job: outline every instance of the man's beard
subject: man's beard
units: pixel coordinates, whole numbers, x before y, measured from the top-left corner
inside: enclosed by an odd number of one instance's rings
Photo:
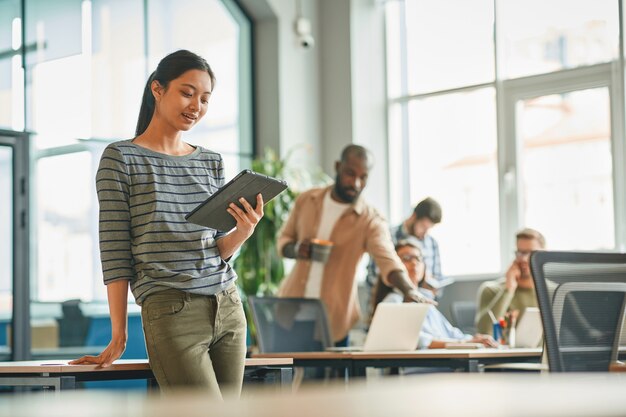
[[[334,188],[335,192],[339,198],[343,201],[347,203],[352,203],[359,197],[360,193],[352,188],[349,188],[355,191],[355,195],[351,195],[347,193],[345,189],[340,186],[339,177],[339,175],[337,175],[335,181],[335,186]]]

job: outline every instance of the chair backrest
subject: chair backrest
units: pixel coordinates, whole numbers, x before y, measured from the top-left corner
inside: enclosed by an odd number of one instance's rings
[[[467,334],[473,334],[476,332],[475,319],[477,308],[477,304],[473,301],[454,301],[451,305],[450,310],[452,319],[456,326],[457,327]]]
[[[531,255],[530,263],[544,330],[545,352],[551,372],[582,371],[607,371],[611,362],[617,359],[620,331],[624,317],[624,309],[626,305],[626,254],[613,253],[558,252],[537,251]]]
[[[81,301],[77,299],[70,299],[61,303],[62,315],[58,320],[59,328],[59,344],[61,347],[76,346],[83,346],[85,343],[90,323],[90,319],[83,314],[81,307]]]
[[[294,298],[259,297],[248,297],[257,333],[257,340],[260,352],[289,352],[322,351],[333,345],[325,307],[319,299]]]

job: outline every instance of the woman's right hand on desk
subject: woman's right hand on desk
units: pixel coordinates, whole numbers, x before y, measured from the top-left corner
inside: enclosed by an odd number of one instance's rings
[[[69,362],[70,365],[75,365],[94,364],[98,365],[98,368],[107,368],[116,360],[120,358],[125,350],[126,342],[122,341],[111,340],[107,347],[97,356],[87,355],[75,360]]]

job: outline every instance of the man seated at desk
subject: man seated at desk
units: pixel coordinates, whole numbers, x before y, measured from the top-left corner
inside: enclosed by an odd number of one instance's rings
[[[517,248],[514,259],[507,271],[505,277],[497,280],[484,282],[478,290],[478,306],[476,319],[477,331],[483,333],[492,333],[492,320],[489,314],[490,310],[496,318],[505,317],[508,312],[515,311],[523,312],[528,307],[537,307],[537,300],[529,263],[530,254],[534,251],[544,249],[546,245],[544,236],[534,229],[526,228],[517,233],[516,238]]]
[[[425,319],[420,332],[418,348],[445,348],[448,343],[467,342],[480,343],[487,347],[496,347],[497,343],[491,336],[483,334],[470,335],[453,326],[435,306],[431,306]],[[395,247],[396,251],[405,267],[412,282],[417,286],[420,293],[427,298],[434,299],[434,293],[428,286],[425,279],[425,267],[420,250],[416,245],[406,240],[400,240]],[[386,285],[379,279],[374,289],[373,300],[373,312],[379,302],[392,302],[399,303],[403,302],[403,295],[398,291]]]

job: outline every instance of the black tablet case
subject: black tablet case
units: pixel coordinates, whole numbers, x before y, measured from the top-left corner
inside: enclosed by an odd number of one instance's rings
[[[224,232],[228,232],[236,226],[236,221],[226,210],[231,203],[235,203],[242,208],[239,198],[244,197],[252,207],[256,207],[256,197],[258,193],[261,193],[265,204],[287,188],[287,182],[271,177],[247,169],[242,171],[226,184],[210,196],[202,203],[189,213],[185,217],[189,222],[218,230]]]

